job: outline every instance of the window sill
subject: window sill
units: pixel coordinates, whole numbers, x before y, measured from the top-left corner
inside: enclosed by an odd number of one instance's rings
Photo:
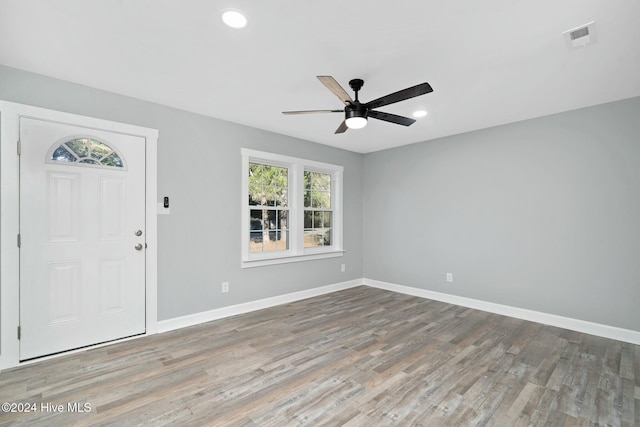
[[[317,253],[282,257],[267,258],[252,260],[243,260],[241,263],[241,268],[249,268],[280,264],[306,261],[339,257],[343,256],[345,251],[343,250],[336,250],[329,252],[321,252]]]

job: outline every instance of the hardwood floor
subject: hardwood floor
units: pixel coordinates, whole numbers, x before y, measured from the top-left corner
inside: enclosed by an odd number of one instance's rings
[[[457,306],[366,287],[359,287],[176,331],[159,334],[9,370],[0,373],[0,402],[35,403],[36,413],[0,413],[0,425],[55,426],[59,425],[330,426],[640,426],[640,346],[624,343]],[[73,404],[89,412],[72,412]],[[60,403],[64,410],[52,412]]]

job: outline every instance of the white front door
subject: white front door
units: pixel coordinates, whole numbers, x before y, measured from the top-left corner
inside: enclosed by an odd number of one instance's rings
[[[144,333],[145,325],[145,139],[141,137],[29,118],[20,117],[21,158],[20,162],[20,361]]]

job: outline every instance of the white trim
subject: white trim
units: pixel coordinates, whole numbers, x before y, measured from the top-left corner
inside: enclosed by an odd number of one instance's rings
[[[293,302],[313,297],[327,294],[363,285],[362,278],[319,287],[297,292],[277,296],[221,308],[165,320],[158,322],[158,332],[165,332],[229,317]]]
[[[539,323],[593,335],[640,345],[640,332],[602,324],[546,313],[484,301],[412,287],[364,278],[363,283],[367,286],[452,304]]]
[[[19,137],[19,117],[27,117],[143,137],[146,141],[146,263],[146,336],[157,332],[157,146],[158,130],[88,117],[20,104],[0,100],[0,234],[0,260],[2,267],[0,274],[0,370],[19,365],[19,342],[17,338],[17,330],[19,323],[19,251],[16,243],[19,226],[19,158],[16,150]]]
[[[341,250],[337,251],[335,250],[330,252],[322,252],[300,255],[293,255],[282,257],[273,257],[266,259],[259,259],[244,261],[242,267],[245,268],[262,267],[262,266],[282,264],[296,262],[306,261],[339,257],[344,255],[345,251]]]

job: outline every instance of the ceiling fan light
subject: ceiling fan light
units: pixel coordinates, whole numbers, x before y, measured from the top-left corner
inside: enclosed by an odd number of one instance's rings
[[[245,15],[241,12],[236,10],[227,10],[222,13],[222,19],[224,23],[228,26],[232,28],[238,29],[243,28],[247,25],[247,19]]]
[[[367,123],[367,119],[365,117],[361,117],[355,116],[357,117],[351,117],[346,119],[345,122],[347,127],[351,129],[360,129],[365,127]]]
[[[418,111],[414,111],[412,115],[416,118],[419,118],[427,116],[427,111],[423,110],[416,110]]]

